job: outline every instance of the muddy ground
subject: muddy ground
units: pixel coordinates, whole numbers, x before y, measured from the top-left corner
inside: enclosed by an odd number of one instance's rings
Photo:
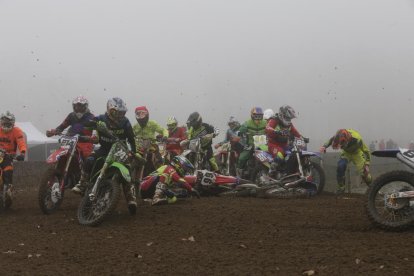
[[[61,210],[50,216],[43,215],[38,208],[36,187],[27,185],[25,189],[19,188],[12,209],[0,215],[0,266],[2,275],[110,275],[143,274],[156,275],[160,274],[183,275],[301,275],[305,272],[321,275],[388,275],[393,274],[412,275],[414,267],[413,230],[401,233],[388,233],[372,228],[363,211],[363,196],[354,194],[340,199],[328,194],[310,199],[283,200],[271,199],[211,197],[180,202],[174,205],[153,207],[143,203],[139,206],[137,216],[128,215],[125,202],[119,202],[118,210],[99,227],[92,228],[79,226],[75,214],[80,197],[67,193]]]

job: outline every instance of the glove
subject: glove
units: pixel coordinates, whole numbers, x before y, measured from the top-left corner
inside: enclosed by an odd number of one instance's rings
[[[52,130],[47,130],[46,132],[46,136],[49,137],[54,136],[56,134],[56,130],[54,129],[50,129]]]
[[[98,144],[99,143],[99,139],[96,135],[92,135],[90,138],[90,141],[94,144]]]
[[[200,194],[196,189],[192,188],[190,192],[191,195],[197,197],[199,200],[200,198]]]
[[[96,124],[96,129],[99,131],[104,132],[109,130],[107,128],[105,122],[101,121],[98,121]]]
[[[181,141],[180,143],[180,147],[184,148],[188,146],[189,142],[190,141],[186,139],[186,140]]]
[[[326,147],[325,146],[321,146],[319,151],[321,152],[319,153],[326,153]]]
[[[25,153],[20,153],[22,154],[17,155],[15,159],[18,161],[24,161],[25,157]]]
[[[215,137],[219,135],[220,134],[220,130],[219,129],[215,127],[214,130],[214,136],[212,137]]]
[[[284,136],[288,136],[290,132],[289,130],[279,130],[275,131],[276,136],[277,135]]]
[[[215,144],[214,147],[216,149],[217,149],[222,145],[218,144]]]
[[[240,142],[241,138],[241,137],[236,136],[231,138],[231,142],[235,143]]]

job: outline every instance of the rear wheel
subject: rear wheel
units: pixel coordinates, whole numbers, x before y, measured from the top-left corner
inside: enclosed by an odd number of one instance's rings
[[[366,193],[366,211],[369,219],[373,225],[382,229],[392,231],[399,231],[404,230],[414,223],[414,196],[406,197],[402,197],[397,193],[410,191],[410,192],[414,193],[414,174],[407,171],[391,171],[380,176],[370,185]]]
[[[60,184],[62,176],[58,172],[55,168],[49,168],[43,175],[39,184],[38,199],[39,206],[41,210],[44,214],[51,214],[59,208],[62,203],[64,196],[64,190],[60,190]]]
[[[81,225],[90,226],[95,226],[101,223],[107,217],[108,217],[115,208],[119,200],[120,194],[120,184],[116,180],[112,179],[105,179],[100,182],[93,200],[89,195],[91,192],[91,188],[88,189],[82,199],[78,208],[78,220]]]

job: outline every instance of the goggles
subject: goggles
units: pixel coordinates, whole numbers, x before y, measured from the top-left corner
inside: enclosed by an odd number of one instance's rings
[[[263,118],[263,114],[252,114],[252,116],[251,116],[253,120],[262,120]]]
[[[144,119],[146,116],[147,118],[148,112],[144,110],[139,110],[135,112],[137,120],[138,119]]]

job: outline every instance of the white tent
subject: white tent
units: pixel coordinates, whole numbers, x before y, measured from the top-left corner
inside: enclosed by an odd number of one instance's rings
[[[46,160],[48,156],[52,151],[58,147],[58,139],[49,138],[35,127],[31,122],[16,122],[15,125],[20,128],[25,134],[28,147],[28,160],[30,161],[35,160],[42,161]]]

